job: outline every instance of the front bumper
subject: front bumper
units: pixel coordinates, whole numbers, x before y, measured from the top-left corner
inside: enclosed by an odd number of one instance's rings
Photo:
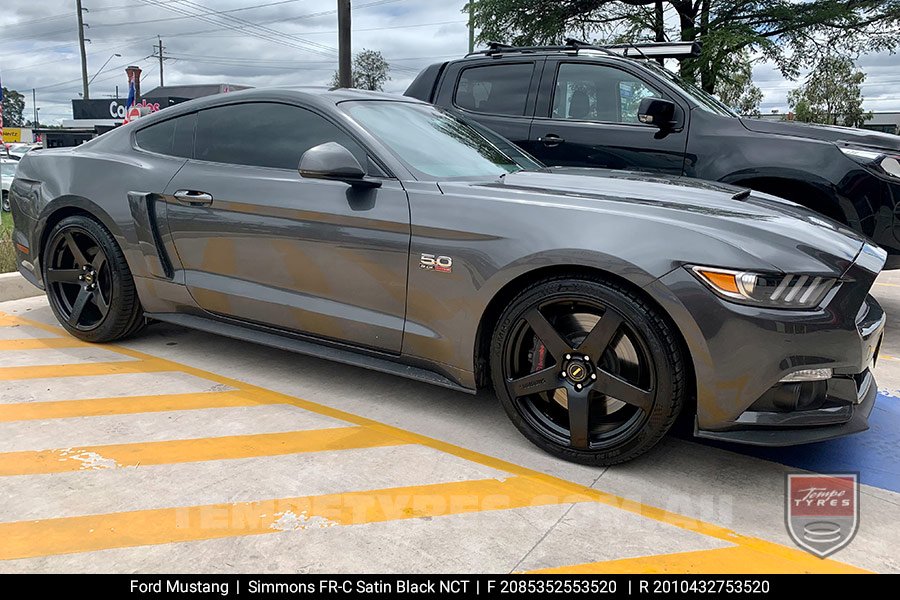
[[[878,391],[872,371],[879,350],[886,318],[881,306],[868,293],[883,263],[883,256],[876,260],[861,253],[820,309],[809,311],[789,311],[739,305],[716,297],[684,269],[677,269],[650,286],[658,292],[666,288],[658,299],[672,315],[684,336],[694,364],[697,404],[695,436],[747,444],[779,446],[815,442],[864,431]],[[834,375],[826,381],[812,384],[781,384],[781,379],[797,370],[831,368]]]

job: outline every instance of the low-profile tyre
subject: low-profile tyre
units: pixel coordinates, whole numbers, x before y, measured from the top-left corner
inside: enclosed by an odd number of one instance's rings
[[[129,336],[141,329],[145,322],[131,272],[121,250],[109,232],[98,221],[83,215],[74,215],[63,219],[53,227],[48,236],[43,255],[43,278],[51,307],[62,326],[75,337],[90,342],[109,342]]]
[[[648,302],[626,288],[603,280],[581,277],[556,277],[537,283],[513,299],[499,318],[492,340],[490,363],[493,387],[511,420],[528,439],[546,451],[565,460],[592,465],[609,465],[629,461],[652,448],[673,425],[683,405],[685,382],[684,357],[672,328]]]
[[[10,212],[11,210],[10,202],[9,197],[9,192],[5,191],[2,191],[2,202],[0,202],[0,206],[3,212]]]

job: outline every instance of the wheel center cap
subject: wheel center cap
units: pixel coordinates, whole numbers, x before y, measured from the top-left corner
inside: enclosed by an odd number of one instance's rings
[[[89,272],[84,275],[84,279],[85,283],[89,284],[93,283],[94,279],[93,273]]]
[[[573,383],[582,383],[590,377],[590,367],[586,362],[579,358],[574,358],[569,360],[565,367],[566,378]]]

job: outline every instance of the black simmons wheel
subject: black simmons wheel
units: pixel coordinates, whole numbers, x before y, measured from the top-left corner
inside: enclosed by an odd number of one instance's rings
[[[43,277],[50,305],[58,320],[69,333],[82,340],[93,342],[109,342],[131,335],[141,328],[145,321],[129,267],[120,248],[111,235],[100,223],[85,215],[74,215],[65,218],[55,225],[49,233],[43,255]]]
[[[599,279],[580,277],[555,277],[538,283],[515,297],[499,318],[492,341],[490,363],[493,386],[511,420],[528,439],[547,452],[567,460],[592,465],[609,465],[627,461],[651,449],[673,425],[682,407],[685,391],[684,357],[671,327],[648,302],[624,287]]]

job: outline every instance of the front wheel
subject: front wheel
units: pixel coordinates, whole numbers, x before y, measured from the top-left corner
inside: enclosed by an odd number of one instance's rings
[[[89,342],[110,342],[133,334],[143,326],[144,318],[131,273],[121,249],[110,234],[100,223],[84,215],[76,215],[65,218],[55,225],[49,234],[43,255],[43,278],[50,305],[59,322],[73,336]]]
[[[1,207],[3,212],[11,212],[11,207],[9,197],[9,192],[4,190],[2,193],[2,204],[0,204],[0,209]]]
[[[653,306],[628,289],[600,279],[559,277],[539,282],[515,298],[500,317],[492,339],[491,371],[494,388],[511,420],[528,439],[551,454],[573,462],[594,465],[609,465],[627,461],[651,449],[673,425],[683,405],[685,378],[683,355],[672,329]]]

